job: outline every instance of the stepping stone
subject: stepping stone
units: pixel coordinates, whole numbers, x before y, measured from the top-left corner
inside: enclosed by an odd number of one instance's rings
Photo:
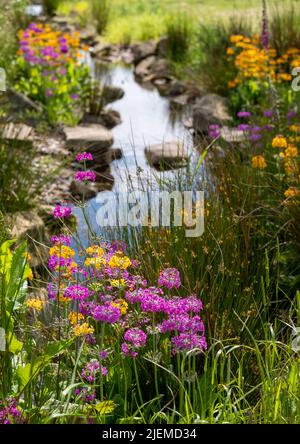
[[[185,148],[183,143],[178,141],[173,141],[160,144],[153,145],[145,148],[145,154],[149,164],[159,170],[165,170],[183,167],[187,164],[188,154]]]
[[[113,136],[111,131],[101,125],[95,124],[91,124],[89,125],[82,125],[74,127],[68,127],[64,128],[64,131],[66,143],[66,147],[77,151],[83,150],[84,151],[88,151],[94,154],[108,150],[113,143]]]

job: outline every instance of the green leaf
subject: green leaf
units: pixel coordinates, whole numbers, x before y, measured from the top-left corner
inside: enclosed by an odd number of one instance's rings
[[[55,357],[59,355],[66,349],[70,346],[74,339],[69,340],[59,341],[49,344],[48,345],[44,353],[30,363],[29,363],[24,366],[19,366],[16,371],[16,376],[18,381],[19,387],[18,395],[20,395],[29,383],[33,381],[39,374],[51,361]]]

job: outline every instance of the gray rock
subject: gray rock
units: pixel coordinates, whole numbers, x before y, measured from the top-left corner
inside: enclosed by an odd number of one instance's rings
[[[111,85],[104,85],[102,89],[101,95],[102,101],[103,99],[104,104],[107,104],[121,99],[124,95],[124,91],[122,88]]]
[[[135,74],[137,78],[141,80],[147,76],[151,73],[151,69],[156,60],[155,56],[150,56],[141,61],[135,68]]]
[[[197,100],[193,107],[193,126],[194,130],[200,133],[207,133],[209,128],[210,124],[218,123],[222,125],[232,120],[231,116],[229,115],[227,99],[223,97],[216,94],[208,94]]]
[[[98,43],[93,47],[91,51],[91,55],[95,57],[109,56],[112,50],[112,45],[99,42],[101,43]]]
[[[9,88],[6,93],[6,95],[10,103],[13,110],[15,110],[19,111],[23,109],[27,109],[32,111],[41,112],[42,112],[43,108],[42,105],[32,101],[32,100],[25,95],[11,88]]]
[[[121,117],[119,112],[111,109],[107,109],[109,110],[103,110],[99,115],[95,114],[85,113],[82,118],[81,120],[81,124],[99,124],[109,129],[113,128],[121,123]]]
[[[187,164],[188,154],[185,148],[183,143],[178,141],[174,141],[161,144],[153,145],[145,148],[145,154],[149,164],[157,169],[162,170],[177,168],[181,167]]]
[[[31,256],[30,266],[34,268],[41,266],[47,262],[48,258],[48,250],[47,245],[49,242],[49,236],[43,221],[36,213],[32,211],[26,212],[17,212],[12,215],[6,216],[5,221],[9,228],[11,238],[16,238],[18,242],[27,241],[28,247],[28,251]]]
[[[121,149],[119,148],[111,148],[109,151],[111,161],[115,160],[119,160],[123,157],[123,153]]]
[[[171,82],[169,93],[170,96],[178,96],[184,94],[186,90],[186,86],[183,83],[176,80],[175,80]]]
[[[133,62],[136,66],[138,64],[144,59],[155,54],[156,50],[156,46],[154,41],[148,41],[150,42],[146,42],[136,43],[132,45],[131,46],[131,50],[133,54]]]
[[[90,199],[96,196],[98,192],[98,189],[95,183],[92,182],[86,183],[73,180],[71,183],[70,188],[71,193],[73,197],[83,199],[81,198]]]
[[[101,125],[93,124],[88,125],[81,125],[74,127],[68,127],[64,128],[64,131],[66,143],[66,147],[73,150],[78,151],[80,150],[89,151],[95,154],[99,151],[103,150],[107,150],[113,143],[113,136],[111,131]]]
[[[114,178],[112,174],[108,171],[105,171],[101,173],[96,173],[96,183],[99,191],[111,191],[113,187],[114,183]]]

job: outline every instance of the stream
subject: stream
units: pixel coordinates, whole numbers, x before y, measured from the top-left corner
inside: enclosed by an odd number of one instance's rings
[[[112,191],[103,191],[96,197],[87,202],[85,212],[93,231],[101,235],[101,230],[96,220],[96,215],[103,202],[110,202],[111,197],[117,193],[135,190],[156,190],[161,189],[158,183],[177,183],[179,176],[183,178],[186,168],[182,168],[160,172],[148,164],[144,150],[146,146],[173,141],[183,142],[190,156],[191,165],[196,165],[200,154],[193,147],[191,132],[185,128],[182,122],[182,115],[170,109],[169,99],[161,96],[155,88],[146,88],[135,80],[133,69],[131,66],[116,64],[105,64],[99,69],[95,70],[92,64],[92,72],[97,72],[97,76],[102,83],[120,87],[124,90],[125,94],[121,99],[112,103],[110,107],[121,114],[122,123],[112,129],[114,140],[113,148],[121,148],[123,153],[122,159],[113,161],[110,165],[110,171],[114,178],[114,185]],[[87,244],[88,230],[87,225],[83,217],[82,210],[75,207],[73,212],[78,220],[78,229],[82,243]]]

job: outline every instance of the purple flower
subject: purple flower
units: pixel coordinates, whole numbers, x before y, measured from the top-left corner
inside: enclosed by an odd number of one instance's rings
[[[260,134],[254,133],[252,134],[251,134],[249,138],[250,140],[255,142],[260,140],[262,139],[262,135]]]
[[[7,398],[4,404],[1,400],[0,403],[0,424],[11,424],[11,422],[16,423],[20,423],[24,422],[24,418],[22,418],[22,414],[20,410],[18,408],[17,400],[15,399]]]
[[[286,115],[286,117],[289,121],[290,120],[297,116],[297,113],[294,111],[293,110],[289,111]]]
[[[80,153],[76,155],[76,161],[80,162],[81,161],[88,160],[92,161],[93,159],[93,155],[91,153],[87,152],[82,152],[84,153]]]
[[[106,360],[108,356],[108,351],[106,350],[101,350],[99,353],[99,358],[102,360]]]
[[[117,323],[116,322],[120,319],[121,315],[121,310],[116,306],[112,306],[109,302],[103,305],[98,305],[93,309],[92,314],[92,315],[96,321],[99,321],[111,324]]]
[[[45,91],[45,96],[48,97],[53,97],[54,93],[52,88],[47,88]]]
[[[72,210],[71,207],[66,206],[64,207],[59,204],[59,205],[56,206],[53,212],[54,219],[55,218],[68,218],[72,214]]]
[[[245,111],[241,111],[237,113],[237,116],[240,118],[247,118],[251,117],[251,112]]]
[[[247,131],[251,130],[252,126],[248,124],[239,124],[237,127],[238,130],[243,131]]]
[[[96,390],[89,387],[83,387],[79,389],[77,388],[75,388],[74,393],[75,397],[79,397],[80,400],[86,403],[90,403],[94,401],[96,397]]]
[[[147,338],[147,336],[145,332],[138,328],[131,328],[125,332],[124,337],[125,343],[124,341],[121,345],[121,349],[124,355],[126,356],[130,356],[134,358],[138,355],[138,353],[139,349],[145,347]]]
[[[64,296],[65,298],[69,298],[74,300],[78,300],[81,301],[89,297],[89,292],[88,288],[78,285],[73,285],[68,287],[67,287],[64,292]]]
[[[273,115],[273,111],[271,110],[265,110],[263,113],[264,117],[266,117],[271,118]]]
[[[52,244],[61,245],[63,245],[70,246],[71,242],[71,240],[70,236],[65,235],[61,234],[57,236],[55,234],[53,237],[52,235],[50,240]]]
[[[179,271],[175,268],[167,268],[160,273],[158,280],[158,285],[160,286],[164,286],[169,289],[175,288],[179,288],[181,284]]]
[[[179,316],[177,315],[171,315],[168,320],[163,320],[159,328],[162,333],[177,331],[180,333],[187,333],[185,332],[196,333],[200,332],[204,333],[204,325],[202,319],[197,315],[191,318],[188,314],[184,314]]]
[[[78,181],[90,181],[94,182],[96,180],[96,176],[95,172],[90,170],[85,170],[87,171],[80,171],[76,172],[74,178]]]
[[[101,366],[99,362],[97,360],[93,359],[82,369],[82,370],[81,374],[82,378],[88,382],[93,383],[96,381],[97,376],[101,369],[102,376],[107,376],[108,372],[107,368],[103,366]]]
[[[75,93],[74,93],[70,95],[70,98],[73,100],[78,100],[79,99],[79,95]]]
[[[261,40],[262,46],[266,51],[268,48],[269,43],[268,32],[268,26],[267,13],[266,4],[265,0],[263,0],[263,4],[262,21],[262,29]]]
[[[196,334],[190,333],[179,333],[181,334],[170,339],[173,345],[173,353],[175,353],[179,351],[189,351],[195,349],[199,349],[199,353],[200,352],[207,349],[207,344],[205,336],[200,336]]]

